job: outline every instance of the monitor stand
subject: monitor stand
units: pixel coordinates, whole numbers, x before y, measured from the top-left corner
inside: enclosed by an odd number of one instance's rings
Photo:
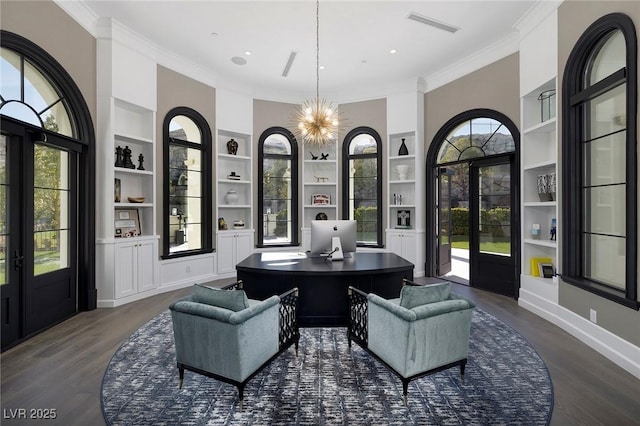
[[[330,257],[332,261],[342,261],[344,258],[344,254],[342,250],[341,242],[340,237],[332,237],[332,249],[333,247],[332,253],[328,256]]]

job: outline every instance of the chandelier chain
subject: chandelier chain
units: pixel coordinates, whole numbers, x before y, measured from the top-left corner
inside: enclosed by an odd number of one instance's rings
[[[316,103],[319,104],[319,47],[319,0],[317,0],[316,5]]]

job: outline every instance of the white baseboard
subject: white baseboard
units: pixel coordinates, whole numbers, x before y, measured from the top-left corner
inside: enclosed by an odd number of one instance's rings
[[[578,339],[640,380],[640,348],[586,319],[563,307],[545,300],[530,292],[521,289],[518,305],[551,322]]]

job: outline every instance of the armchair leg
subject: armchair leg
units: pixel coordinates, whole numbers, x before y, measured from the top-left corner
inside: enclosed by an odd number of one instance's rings
[[[407,397],[408,391],[408,387],[409,381],[405,379],[402,380],[403,394],[403,401],[405,406],[407,405],[408,395]]]
[[[184,378],[184,367],[182,364],[178,364],[179,374],[179,388],[182,389]]]
[[[237,385],[239,398],[239,409],[242,413],[243,409],[243,399],[244,389],[244,385],[245,384],[241,383]]]
[[[467,360],[465,359],[466,360],[462,360],[460,366],[461,376],[461,380],[464,385],[465,381],[465,372],[466,364]]]

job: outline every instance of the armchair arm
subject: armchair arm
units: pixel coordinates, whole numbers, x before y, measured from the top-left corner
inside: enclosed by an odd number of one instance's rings
[[[191,301],[189,297],[185,299],[181,300],[174,303],[169,307],[171,311],[179,313],[188,314],[211,319],[228,323],[231,316],[234,312],[230,310],[218,307],[195,302]]]
[[[456,311],[468,309],[472,308],[466,300],[452,299],[442,301],[423,305],[413,308],[417,320],[423,319]]]
[[[240,311],[236,312],[223,308],[191,301],[190,298],[183,299],[171,305],[170,308],[173,311],[198,316],[215,320],[235,325],[240,324],[279,303],[280,299],[278,296],[272,296],[267,299]]]
[[[403,320],[408,322],[417,320],[416,312],[412,310],[403,307],[399,305],[372,293],[367,296],[369,301],[369,302],[374,304],[392,313]]]
[[[451,291],[449,298],[452,299],[458,300],[462,300],[466,301],[469,305],[470,308],[472,308],[476,307],[475,303],[470,299],[452,292]]]
[[[279,321],[279,344],[280,350],[285,349],[292,344],[295,343],[296,347],[296,354],[298,349],[299,335],[299,330],[297,318],[298,306],[298,288],[294,288],[278,296],[280,298]]]
[[[279,304],[280,300],[279,296],[272,296],[262,301],[249,307],[240,311],[234,312],[232,314],[229,318],[229,323],[234,324],[240,324],[244,322],[250,318],[255,316],[268,309],[275,305]]]

